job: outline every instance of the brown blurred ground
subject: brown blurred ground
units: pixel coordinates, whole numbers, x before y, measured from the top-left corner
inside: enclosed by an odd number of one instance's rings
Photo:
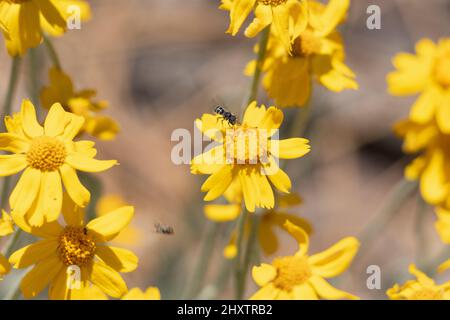
[[[252,56],[254,40],[241,37],[232,38],[224,33],[228,22],[226,13],[217,9],[219,1],[197,0],[98,0],[92,3],[94,18],[78,31],[72,31],[64,37],[55,41],[64,69],[72,75],[78,88],[97,88],[100,97],[110,101],[111,107],[108,113],[120,121],[122,132],[117,141],[98,144],[99,157],[118,159],[121,165],[99,176],[104,183],[105,192],[120,193],[137,208],[136,224],[145,232],[145,241],[137,248],[141,261],[138,271],[128,276],[130,286],[160,285],[164,298],[179,298],[185,281],[191,274],[198,255],[205,227],[199,186],[204,177],[190,175],[188,166],[174,166],[170,159],[171,143],[170,136],[175,127],[193,130],[193,120],[205,112],[211,112],[215,103],[224,103],[231,110],[238,111],[250,81],[242,74],[243,67]],[[406,115],[412,99],[390,97],[386,92],[385,75],[392,69],[390,59],[399,50],[411,51],[416,41],[423,37],[438,38],[448,35],[450,28],[450,0],[389,0],[379,1],[353,0],[347,24],[342,28],[347,48],[347,63],[356,73],[360,87],[359,91],[334,94],[322,89],[316,89],[313,105],[315,112],[314,122],[307,134],[312,141],[313,153],[306,158],[293,161],[288,166],[296,187],[305,199],[305,204],[298,212],[311,220],[316,230],[312,240],[311,252],[324,249],[346,235],[358,235],[381,206],[390,189],[401,177],[405,161],[401,160],[400,143],[390,132],[393,123]],[[376,239],[375,245],[351,268],[351,272],[339,282],[339,287],[367,298],[381,298],[394,277],[400,281],[405,280],[407,265],[415,260],[414,222],[416,201],[412,201]],[[383,273],[383,290],[367,291],[365,268],[370,264],[380,265]],[[382,10],[382,30],[369,31],[366,27],[366,9],[369,4],[379,4]],[[434,216],[430,210],[425,222],[431,257],[441,246],[433,228]],[[0,61],[0,98],[4,96],[10,62],[2,45]],[[153,233],[153,225],[156,221],[171,225],[177,230],[175,236],[167,237]],[[221,263],[221,247],[217,248],[209,280],[213,280]],[[295,244],[286,237],[281,255],[293,252]],[[27,94],[24,81],[16,98],[15,109]],[[42,82],[47,83],[47,62],[41,68]],[[305,172],[301,168],[311,161],[313,165]],[[40,56],[45,60],[45,51],[39,50]],[[230,297],[229,290],[219,297]],[[255,288],[252,283],[248,293]]]

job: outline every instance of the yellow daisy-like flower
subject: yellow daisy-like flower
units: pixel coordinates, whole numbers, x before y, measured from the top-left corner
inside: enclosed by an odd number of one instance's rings
[[[242,25],[253,10],[255,16],[253,20],[244,32],[247,37],[254,37],[261,31],[268,26],[272,25],[280,40],[289,52],[291,48],[291,41],[303,31],[306,25],[308,19],[306,2],[302,0],[223,0],[221,8],[230,11],[230,24],[227,32],[233,35],[237,34]]]
[[[325,279],[334,277],[342,273],[347,269],[357,252],[359,247],[359,243],[357,239],[353,237],[348,237],[343,239],[328,249],[320,253],[308,257],[309,238],[304,230],[288,221],[286,221],[285,226],[286,230],[296,239],[299,245],[299,249],[295,255],[276,258],[269,264],[264,263],[257,267],[253,267],[252,274],[254,280],[261,288],[250,298],[257,300],[313,300],[321,298],[330,299],[357,299],[357,297],[348,293],[335,288],[328,283]]]
[[[66,195],[62,212],[67,225],[63,226],[56,222],[47,223],[39,227],[32,227],[24,220],[22,216],[13,214],[14,220],[18,226],[26,232],[43,239],[27,246],[13,253],[9,259],[14,268],[26,268],[35,265],[22,279],[20,287],[25,298],[34,298],[47,287],[49,287],[49,298],[54,299],[100,299],[103,293],[116,298],[122,297],[127,291],[127,287],[119,272],[131,272],[137,268],[138,259],[131,251],[107,245],[107,243],[115,238],[130,222],[134,214],[134,208],[130,206],[120,208],[105,215],[91,221],[85,225],[83,221],[84,212]],[[77,280],[67,273],[79,267],[79,277]]]
[[[332,0],[326,5],[312,0],[308,1],[309,21],[306,30],[302,32],[294,39],[292,53],[286,50],[283,44],[273,32],[270,36],[266,56],[262,68],[265,73],[263,80],[263,85],[270,97],[275,100],[276,105],[283,107],[297,107],[304,106],[310,98],[313,80],[319,83],[334,92],[340,92],[347,89],[358,89],[358,85],[355,79],[355,73],[344,63],[345,57],[344,45],[340,33],[334,29],[345,19],[350,2],[349,0]],[[252,76],[255,71],[256,60],[250,62],[245,70],[245,74]]]
[[[142,241],[143,235],[140,229],[139,229],[131,223],[116,236],[112,243],[129,247],[130,246],[135,246]],[[110,195],[106,196],[102,196],[98,201],[96,207],[96,212],[98,218],[112,211],[124,206],[128,205],[121,196],[117,195]]]
[[[231,127],[217,115],[204,114],[201,119],[197,119],[196,124],[203,133],[216,141],[220,145],[192,159],[191,172],[195,174],[211,174],[202,186],[201,190],[208,193],[204,196],[204,201],[211,201],[221,196],[229,187],[233,181],[239,181],[236,185],[243,197],[248,212],[254,212],[256,207],[269,208],[274,208],[274,195],[269,180],[280,192],[289,193],[291,182],[287,174],[277,166],[276,158],[291,159],[302,157],[310,151],[309,140],[300,138],[294,138],[282,140],[277,140],[273,138],[283,120],[283,112],[275,107],[266,108],[265,106],[257,107],[256,102],[252,102],[246,110],[242,123]]]
[[[7,32],[4,31],[6,46],[10,55],[14,56],[25,54],[28,49],[38,46],[42,41],[42,34],[45,32],[53,36],[58,36],[63,34],[67,28],[67,22],[73,13],[70,7],[77,6],[80,10],[80,19],[83,21],[90,19],[90,6],[86,1],[76,0],[0,0],[0,25],[3,25]]]
[[[134,288],[128,291],[128,293],[123,296],[121,300],[161,300],[161,297],[159,289],[155,287],[148,287],[145,292],[138,288]]]
[[[387,75],[388,90],[391,94],[401,96],[421,94],[413,105],[410,112],[409,118],[420,125],[435,120],[440,130],[446,134],[450,134],[450,38],[444,38],[436,44],[428,39],[423,39],[416,44],[416,54],[400,53],[394,57],[393,63],[397,70]]]
[[[395,126],[394,130],[397,135],[404,139],[403,150],[406,153],[416,154],[419,153],[418,157],[405,168],[405,177],[409,180],[420,180],[420,189],[422,196],[426,202],[432,205],[450,209],[450,172],[448,169],[450,166],[450,151],[448,147],[450,144],[450,134],[442,134],[435,120],[425,124],[420,124],[409,119],[400,122]]]
[[[90,201],[90,193],[80,182],[77,175],[77,170],[88,172],[100,172],[108,169],[118,163],[114,160],[101,161],[94,159],[96,152],[93,141],[80,141],[74,142],[73,138],[77,135],[85,123],[83,118],[65,111],[59,103],[54,104],[49,111],[43,127],[38,123],[34,107],[29,100],[24,100],[20,112],[11,117],[6,117],[5,122],[8,133],[0,133],[0,149],[13,153],[0,156],[0,176],[10,176],[25,170],[10,196],[9,201],[12,213],[23,216],[31,225],[38,226],[57,219],[61,210],[64,184],[65,189],[74,202],[82,208]]]
[[[50,83],[48,87],[44,87],[41,92],[41,101],[43,107],[49,109],[53,104],[57,102],[61,103],[65,110],[85,118],[85,123],[82,130],[102,140],[111,140],[115,138],[119,130],[119,126],[116,121],[106,116],[97,114],[108,107],[108,103],[102,100],[97,102],[93,101],[96,94],[96,90],[88,89],[79,91],[75,91],[71,78],[65,73],[57,67],[52,67],[49,72]]]
[[[400,286],[396,284],[385,292],[391,300],[450,300],[450,281],[441,285],[437,285],[432,279],[416,268],[414,264],[409,265],[409,272],[417,278],[417,280],[409,280],[404,285]]]

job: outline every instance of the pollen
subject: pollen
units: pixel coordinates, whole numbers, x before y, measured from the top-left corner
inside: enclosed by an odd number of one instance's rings
[[[291,291],[295,286],[303,284],[310,278],[312,274],[306,258],[302,257],[288,256],[290,257],[285,257],[277,258],[273,261],[273,265],[277,271],[277,275],[273,282],[276,287],[283,290],[287,291]]]
[[[30,167],[37,169],[41,171],[48,172],[57,170],[62,164],[63,166],[66,156],[66,150],[64,144],[60,141],[52,137],[43,136],[34,139],[31,144],[29,151],[27,153],[27,161]]]
[[[224,146],[225,146],[226,160],[228,164],[243,164],[250,165],[263,164],[268,162],[269,154],[268,155],[269,135],[266,129],[251,128],[244,126],[240,126],[235,128],[226,130],[226,140]]]
[[[59,240],[58,253],[63,263],[68,266],[73,265],[82,266],[86,264],[91,261],[95,253],[96,249],[96,244],[91,235],[89,235],[84,227],[67,226],[59,236]]]
[[[265,5],[276,6],[283,4],[287,2],[287,0],[259,0],[259,2]]]
[[[443,295],[441,291],[439,290],[435,290],[431,288],[423,288],[414,292],[410,299],[413,300],[441,300],[443,299]]]
[[[293,48],[293,55],[297,57],[306,57],[320,52],[322,45],[319,39],[313,35],[310,31],[306,30],[306,31],[294,41]]]

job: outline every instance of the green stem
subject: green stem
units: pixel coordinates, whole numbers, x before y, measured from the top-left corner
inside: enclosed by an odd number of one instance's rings
[[[219,228],[219,224],[210,222],[207,231],[206,238],[204,242],[200,258],[197,265],[191,284],[190,288],[187,293],[186,296],[188,299],[196,296],[198,293],[203,283],[204,277],[207,271],[210,259],[212,255],[214,247],[215,242],[218,234]]]
[[[416,246],[417,250],[416,253],[416,262],[418,267],[422,269],[425,265],[427,248],[426,235],[424,230],[426,213],[427,206],[425,202],[422,198],[420,194],[418,196],[416,215],[415,227],[416,241]]]
[[[248,213],[246,209],[243,209],[242,213],[239,218],[238,222],[237,239],[236,245],[237,249],[237,254],[235,258],[235,281],[236,279],[235,293],[236,299],[241,299],[241,298],[245,284],[245,279],[243,273],[242,266],[241,262],[243,253],[243,242],[245,229]]]
[[[382,230],[392,219],[410,197],[412,193],[416,191],[419,184],[403,179],[397,183],[390,192],[388,199],[380,209],[373,219],[358,237],[363,248],[360,249],[360,252],[366,252],[376,237]],[[362,257],[361,253],[358,257]]]
[[[33,103],[37,108],[39,105],[39,81],[38,77],[39,73],[39,55],[38,48],[33,48],[29,50],[29,66],[30,70],[29,89],[30,95]]]
[[[308,101],[303,107],[299,108],[298,109],[295,117],[292,123],[289,137],[302,137],[305,133],[308,126],[309,121],[311,117],[311,109],[312,109],[310,104]]]
[[[256,62],[255,71],[253,75],[249,96],[248,95],[247,104],[243,107],[245,108],[253,101],[257,100],[258,92],[259,85],[265,57],[267,50],[267,46],[269,38],[270,32],[270,26],[267,26],[261,33],[258,48],[258,52]]]
[[[61,64],[56,51],[50,39],[46,36],[44,36],[44,42],[51,60],[55,67],[59,69],[63,69],[61,67]]]
[[[13,252],[16,244],[19,240],[22,233],[22,231],[19,227],[18,229],[16,229],[11,237],[8,242],[6,246],[3,248],[2,253],[4,256],[9,257]]]
[[[244,295],[246,286],[246,281],[249,267],[255,254],[255,246],[258,234],[259,221],[259,217],[255,215],[249,218],[252,220],[249,239],[248,239],[243,263],[241,267],[241,275],[238,295],[237,299],[242,299]]]

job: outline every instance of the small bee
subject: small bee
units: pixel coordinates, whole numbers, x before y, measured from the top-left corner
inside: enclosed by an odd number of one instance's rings
[[[161,223],[157,223],[153,226],[155,226],[155,230],[157,234],[158,233],[166,235],[172,235],[174,234],[174,230],[173,227],[165,225],[159,224]]]
[[[236,115],[235,115],[230,112],[226,110],[221,106],[217,106],[214,108],[214,112],[219,115],[221,116],[221,120],[223,121],[227,121],[229,125],[233,126],[237,124],[237,119]]]

